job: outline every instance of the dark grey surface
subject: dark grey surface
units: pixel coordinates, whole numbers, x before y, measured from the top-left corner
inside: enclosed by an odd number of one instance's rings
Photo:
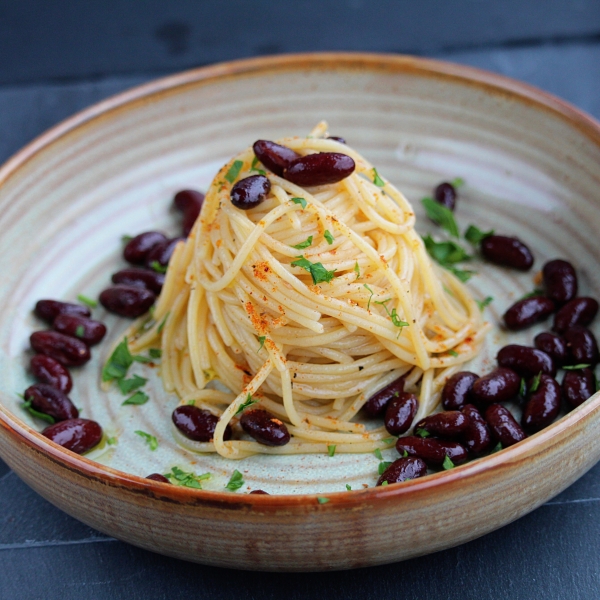
[[[592,0],[487,3],[483,0],[370,2],[359,0],[281,3],[231,1],[218,3],[108,0],[101,2],[0,2],[0,163],[43,130],[93,102],[157,75],[213,61],[281,51],[335,49],[415,52],[493,70],[537,85],[600,117],[600,1]],[[194,565],[146,552],[104,536],[59,511],[28,488],[0,460],[0,599],[145,599],[162,598],[253,599],[346,598],[350,600],[511,598],[520,599],[597,599],[600,595],[600,465],[555,499],[511,525],[461,547],[395,565],[338,573],[314,574],[274,574],[244,573]]]

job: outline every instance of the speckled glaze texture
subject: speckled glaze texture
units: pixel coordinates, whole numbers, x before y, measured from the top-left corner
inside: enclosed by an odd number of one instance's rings
[[[436,551],[476,538],[526,514],[571,484],[600,459],[600,397],[596,395],[543,431],[507,449],[452,470],[405,483],[374,489],[378,461],[374,456],[252,457],[240,462],[182,452],[172,441],[170,414],[178,400],[163,393],[154,368],[136,366],[149,381],[151,401],[142,407],[122,407],[120,394],[100,391],[98,373],[111,343],[121,336],[127,324],[98,310],[94,314],[109,325],[109,335],[87,366],[73,370],[74,398],[84,417],[97,419],[118,442],[83,458],[52,444],[37,432],[42,428],[20,409],[16,394],[29,385],[27,343],[30,332],[43,326],[29,311],[42,296],[73,301],[79,292],[92,297],[109,284],[110,273],[121,267],[119,236],[157,228],[174,235],[178,227],[168,211],[174,192],[183,188],[207,188],[215,172],[229,157],[256,140],[306,134],[321,118],[329,121],[331,134],[342,136],[403,191],[416,208],[420,232],[432,231],[418,204],[442,179],[465,178],[455,214],[462,230],[469,224],[522,238],[533,248],[537,260],[531,273],[519,273],[473,261],[477,274],[469,284],[476,298],[495,297],[485,316],[496,325],[509,304],[534,287],[533,275],[547,259],[570,259],[579,271],[581,295],[600,296],[600,250],[596,244],[599,221],[600,126],[590,118],[557,99],[525,85],[470,68],[407,57],[376,55],[328,54],[272,57],[218,65],[159,80],[105,101],[64,122],[30,144],[0,169],[0,252],[5,266],[0,283],[0,456],[36,491],[69,514],[108,534],[144,548],[191,561],[234,568],[291,571],[342,569],[387,563]],[[529,344],[544,325],[509,335],[495,325],[481,355],[468,369],[484,373],[491,370],[497,349],[509,342]],[[210,471],[215,475],[202,491],[144,480],[142,476],[175,464],[198,473]],[[222,491],[233,469],[242,470],[246,485],[236,493]],[[161,441],[158,451],[152,453],[133,429],[154,433]],[[273,493],[268,496],[243,493],[259,487]]]

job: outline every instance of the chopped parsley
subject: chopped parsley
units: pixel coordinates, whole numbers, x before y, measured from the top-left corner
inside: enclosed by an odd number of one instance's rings
[[[451,469],[455,467],[455,465],[452,461],[449,456],[446,455],[446,456],[442,465],[445,470],[447,470]]]
[[[149,396],[145,393],[141,391],[137,391],[136,393],[131,396],[122,403],[122,406],[129,405],[142,405],[148,402]]]
[[[243,161],[235,160],[225,175],[225,179],[231,184],[235,181],[239,174],[243,166]]]
[[[453,237],[459,238],[460,234],[452,211],[445,206],[437,202],[431,198],[427,197],[422,199],[421,202],[429,218],[448,232]]]
[[[325,230],[324,235],[324,237],[327,241],[330,246],[333,243],[334,239],[333,235],[328,231],[330,230]]]
[[[253,160],[251,165],[250,172],[255,172],[261,175],[266,176],[266,172],[262,169],[257,168],[257,165],[259,161],[258,157],[255,156]]]
[[[266,336],[258,336],[258,340],[260,344],[258,349],[257,352],[261,352],[259,351],[264,347],[265,339],[266,341]]]
[[[145,364],[153,362],[153,358],[149,356],[137,355],[133,355],[133,360],[136,362]]]
[[[369,284],[364,284],[363,287],[365,287],[370,293],[370,295],[367,306],[367,310],[370,310],[370,305],[372,298],[374,294],[373,290],[367,285]]]
[[[133,238],[133,236],[129,235],[122,235],[121,238],[122,243],[125,244],[129,243]]]
[[[185,472],[177,467],[172,467],[171,472],[163,475],[170,480],[173,484],[196,489],[202,489],[201,482],[211,478],[211,474],[207,473],[200,475]]]
[[[324,504],[329,502],[330,500],[329,498],[323,497],[317,497],[317,502],[320,504]]]
[[[400,328],[400,331],[398,335],[400,335],[403,327],[409,326],[409,323],[400,319],[395,308],[393,308],[391,313],[387,307],[387,303],[392,299],[388,298],[387,300],[383,301],[375,301],[375,304],[379,304],[383,306],[387,314],[390,318],[394,326]]]
[[[332,445],[328,445],[327,447],[328,451],[328,455],[331,457],[335,456],[336,446],[335,444]]]
[[[312,245],[313,236],[309,236],[305,241],[299,244],[293,246],[293,248],[298,249],[304,249]]]
[[[155,272],[163,274],[167,272],[167,266],[162,264],[156,260],[155,260],[150,263],[150,266]]]
[[[246,399],[239,407],[235,414],[237,415],[238,414],[242,412],[247,408],[252,405],[258,402],[258,400],[252,398],[251,394],[248,394]]]
[[[450,182],[453,187],[456,188],[462,187],[464,184],[465,183],[463,178],[459,177],[457,177]]]
[[[149,351],[149,356],[154,359],[161,358],[162,356],[162,350],[158,348],[150,348]]]
[[[384,439],[381,441],[385,444],[390,444],[396,441],[397,439],[397,438],[393,436]]]
[[[356,279],[360,278],[360,268],[358,262],[356,261],[354,268],[355,269],[353,269],[356,274]]]
[[[158,442],[156,437],[152,435],[140,430],[136,430],[134,433],[140,436],[146,441],[149,446],[151,451],[155,451],[158,447]]]
[[[403,448],[402,458],[404,458],[408,457],[408,453],[405,448],[404,450]]]
[[[544,294],[544,290],[540,288],[536,288],[530,292],[524,295],[519,299],[522,300],[527,299],[532,297],[543,296]]]
[[[117,442],[117,437],[113,436],[112,437],[108,437],[105,442],[109,445],[115,445]]]
[[[347,491],[351,491],[352,489],[350,485],[349,484],[345,484],[347,485],[345,486]]]
[[[159,334],[161,333],[163,329],[170,314],[170,312],[168,312],[164,317],[158,327],[157,332]]]
[[[298,260],[292,262],[291,266],[299,267],[308,271],[311,275],[314,285],[323,282],[330,282],[335,276],[335,271],[328,271],[320,262],[312,263],[302,256],[298,256]]]
[[[127,339],[126,336],[117,346],[102,369],[102,381],[111,381],[114,379],[121,379],[125,377],[129,368],[133,363],[133,358],[128,348]]]
[[[32,407],[32,400],[27,398],[21,406],[26,411],[32,416],[36,418],[40,419],[50,424],[54,424],[56,421],[54,417],[45,413],[38,411]]]
[[[474,246],[478,246],[484,239],[494,234],[494,229],[487,232],[484,232],[475,226],[471,224],[468,227],[464,235],[464,237],[468,242]]]
[[[381,188],[385,187],[385,181],[380,177],[376,168],[372,169],[373,178],[373,182],[376,186]]]
[[[293,197],[295,198],[291,198],[291,201],[302,206],[303,209],[306,209],[307,205],[307,201],[303,198],[297,197]]]
[[[542,372],[539,372],[533,379],[530,388],[529,392],[535,392],[539,388],[541,377]]]
[[[429,437],[432,434],[426,430],[422,428],[419,428],[415,430],[416,435],[417,435],[423,438]]]
[[[565,370],[579,370],[583,369],[588,368],[592,365],[588,364],[578,364],[576,365],[568,365],[561,367]]]
[[[490,296],[488,296],[483,300],[476,300],[476,302],[479,307],[482,312],[486,306],[487,307],[492,301],[493,303],[494,298]]]
[[[82,294],[78,294],[77,298],[80,302],[86,305],[91,308],[95,308],[98,306],[98,302]]]
[[[383,461],[379,463],[378,468],[378,475],[382,475],[385,471],[392,463],[391,461]]]
[[[387,480],[385,482],[384,480],[381,484],[381,487],[388,486],[389,484]]]
[[[454,357],[458,357],[459,355],[460,354],[456,351],[452,349],[450,349],[446,352],[449,354]]]
[[[521,378],[520,384],[519,395],[524,399],[527,393],[527,387],[526,382],[524,378]]]
[[[128,394],[146,384],[147,380],[145,378],[135,375],[131,378],[127,379],[122,378],[117,380],[118,387],[124,395]]]
[[[75,336],[79,338],[80,338],[84,337],[85,333],[85,329],[83,325],[81,325],[81,324],[77,326],[75,330]]]
[[[423,240],[428,253],[441,266],[454,274],[459,279],[464,282],[468,281],[475,272],[473,271],[457,269],[454,265],[459,262],[471,260],[472,256],[468,255],[464,249],[454,241],[450,241],[436,242],[430,235],[426,235]]]
[[[225,487],[231,491],[235,491],[242,487],[245,484],[242,473],[236,469],[233,473],[229,481]]]
[[[499,443],[491,450],[490,454],[496,453],[497,452],[503,449],[501,442],[497,442]]]
[[[378,447],[376,450],[375,448],[374,455],[381,461],[383,461],[383,457],[380,449]]]

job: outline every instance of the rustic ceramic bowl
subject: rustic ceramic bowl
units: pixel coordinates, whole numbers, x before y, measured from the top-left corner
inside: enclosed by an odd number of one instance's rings
[[[119,438],[118,446],[85,458],[59,448],[37,432],[42,428],[24,413],[15,394],[27,385],[27,338],[40,325],[29,312],[39,297],[73,298],[80,291],[92,296],[108,283],[109,273],[118,267],[119,235],[172,224],[166,210],[174,191],[183,187],[206,187],[222,162],[257,139],[306,134],[318,120],[328,119],[332,134],[342,135],[405,192],[414,205],[441,180],[461,176],[466,180],[456,214],[462,228],[471,223],[524,238],[536,252],[537,266],[558,255],[572,260],[580,272],[582,292],[600,296],[599,198],[600,128],[592,119],[559,100],[523,84],[477,70],[429,60],[379,55],[328,54],[261,58],[214,66],[163,79],[111,98],[62,123],[27,146],[0,170],[0,254],[3,260],[0,329],[0,456],[36,491],[69,514],[110,535],[159,553],[208,564],[238,568],[288,571],[342,569],[391,562],[447,548],[485,534],[529,512],[571,484],[600,459],[600,397],[595,396],[545,430],[508,449],[457,468],[403,484],[374,489],[377,462],[372,456],[267,458],[224,464],[220,457],[186,456],[189,468],[214,470],[218,487],[201,491],[147,481],[142,476],[163,466],[181,450],[166,441],[155,456],[132,433],[135,427],[168,436],[169,413],[177,399],[161,398],[160,382],[152,383],[157,400],[145,410],[123,412],[119,401],[101,393],[97,381],[102,352],[75,376],[77,404]],[[495,323],[511,301],[534,286],[531,275],[475,264],[480,273],[470,284],[476,297],[495,296],[487,317]],[[529,343],[535,329],[510,338],[496,327],[474,368],[490,370],[496,349],[508,340]],[[276,495],[264,496],[219,491],[233,467],[243,470],[249,488],[265,487]],[[125,326],[109,320],[115,339]],[[353,492],[341,491],[350,480]]]

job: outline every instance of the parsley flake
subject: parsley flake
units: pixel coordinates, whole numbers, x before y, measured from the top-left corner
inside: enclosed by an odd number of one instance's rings
[[[457,177],[451,181],[451,185],[455,188],[458,188],[463,186],[465,182],[463,178],[459,177]]]
[[[453,237],[459,238],[460,234],[452,211],[445,206],[437,202],[431,198],[427,197],[422,199],[421,202],[429,218],[448,232]]]
[[[122,403],[122,406],[129,405],[142,405],[148,402],[149,396],[145,393],[141,391],[137,391],[136,393],[131,396]]]
[[[497,442],[499,443],[491,450],[490,454],[492,454],[498,452],[503,449],[501,442]]]
[[[45,413],[41,412],[37,410],[32,407],[32,399],[28,399],[20,406],[25,410],[32,416],[39,419],[44,421],[50,424],[54,424],[56,421],[54,417]]]
[[[345,485],[347,491],[351,491],[352,489],[350,485],[348,484]]]
[[[135,375],[131,379],[126,379],[122,378],[117,380],[118,386],[122,394],[126,395],[139,388],[146,384],[147,380],[145,378]]]
[[[266,336],[258,336],[258,340],[260,343],[260,345],[257,351],[258,353],[264,347],[265,339],[266,341]]]
[[[459,355],[460,354],[456,351],[452,349],[450,349],[446,352],[449,354],[454,357],[458,357]]]
[[[494,234],[494,229],[487,232],[482,231],[474,225],[470,224],[465,232],[464,237],[468,242],[474,246],[478,246],[484,239]]]
[[[157,332],[159,334],[161,333],[163,329],[170,314],[170,312],[168,312],[164,317],[158,327]]]
[[[304,249],[312,245],[313,236],[309,236],[305,241],[299,244],[293,246],[293,248],[298,249]]]
[[[374,454],[381,462],[383,459],[383,457],[380,449],[378,447],[377,449],[375,449]]]
[[[579,364],[575,365],[566,365],[562,367],[565,370],[578,370],[588,368],[592,365],[589,364]]]
[[[317,502],[320,504],[324,504],[329,502],[330,500],[329,498],[323,497],[317,497]]]
[[[487,307],[492,301],[493,303],[494,298],[490,296],[488,296],[483,300],[476,300],[476,302],[479,307],[482,312],[486,306]]]
[[[541,377],[542,372],[540,372],[533,378],[529,391],[531,392],[535,392],[539,388]]]
[[[308,271],[311,275],[314,285],[323,282],[330,282],[335,276],[335,271],[328,271],[320,262],[312,263],[302,256],[299,256],[297,260],[290,263],[291,266],[299,267]]]
[[[153,362],[153,359],[149,356],[137,355],[133,355],[132,359],[136,362],[145,364]]]
[[[373,182],[376,186],[381,188],[385,187],[385,181],[380,177],[376,168],[372,169],[373,178]]]
[[[405,448],[404,450],[403,448],[402,458],[404,458],[408,457],[408,453]]]
[[[521,378],[520,384],[519,395],[524,399],[527,393],[527,387],[526,382],[524,378]]]
[[[374,294],[373,290],[367,285],[369,284],[364,284],[363,287],[365,287],[370,293],[370,295],[367,306],[367,310],[370,310],[370,305],[372,298]]]
[[[242,487],[245,484],[242,473],[236,469],[233,473],[229,481],[225,487],[231,491],[235,491]]]
[[[82,294],[78,294],[77,298],[80,302],[86,305],[91,308],[95,308],[98,306],[98,302]]]
[[[457,269],[454,265],[459,262],[471,260],[472,256],[468,255],[464,249],[454,241],[450,241],[436,242],[430,235],[426,235],[423,240],[428,253],[441,266],[451,272],[459,279],[464,282],[468,281],[472,275],[477,274],[473,271]]]
[[[385,444],[389,444],[394,443],[397,439],[397,438],[393,436],[384,439],[381,441]]]
[[[125,244],[129,243],[133,238],[133,236],[129,235],[122,235],[121,238],[122,243]]]
[[[417,435],[423,438],[429,437],[432,434],[426,430],[422,428],[419,428],[415,430],[416,435]]]
[[[382,475],[385,471],[392,463],[391,461],[383,461],[379,463],[378,468],[378,475]]]
[[[224,178],[231,184],[235,181],[239,174],[243,166],[243,161],[235,160],[229,169]]]
[[[78,325],[76,328],[75,332],[75,336],[79,338],[80,338],[84,337],[85,333],[85,329],[83,325]]]
[[[307,201],[303,198],[297,197],[293,197],[295,198],[291,198],[291,201],[302,206],[303,209],[306,209],[307,205]]]
[[[247,408],[252,405],[258,402],[258,400],[252,398],[251,394],[248,394],[246,400],[239,407],[235,414],[237,415],[238,414],[242,412]]]
[[[383,301],[375,301],[375,304],[379,304],[383,306],[387,314],[391,320],[394,326],[400,328],[400,331],[398,335],[400,335],[403,327],[409,326],[409,323],[400,319],[395,308],[393,308],[391,313],[387,307],[387,303],[392,299],[388,298],[387,300]]]
[[[127,339],[126,336],[117,346],[102,369],[102,381],[111,381],[114,379],[121,379],[125,377],[129,368],[133,363],[133,358],[128,348]]]
[[[162,264],[156,260],[155,260],[150,263],[150,266],[155,272],[163,274],[167,272],[167,266]]]
[[[335,456],[336,446],[335,444],[332,445],[328,445],[327,447],[328,451],[328,455],[331,457]]]
[[[327,230],[325,230],[324,234],[324,238],[325,238],[329,245],[333,244],[334,238],[332,234]]]
[[[207,473],[200,475],[185,472],[177,467],[172,467],[171,472],[163,475],[170,480],[173,484],[196,489],[202,489],[201,482],[211,478],[211,474]]]
[[[389,484],[387,480],[385,482],[384,480],[381,484],[381,487],[388,486]]]
[[[152,435],[140,430],[136,430],[134,433],[140,436],[146,441],[149,446],[151,451],[155,451],[158,447],[158,442],[156,437]]]
[[[535,288],[535,289],[528,293],[522,296],[519,300],[522,300],[527,299],[532,297],[543,296],[544,294],[544,290],[540,288]]]
[[[149,356],[154,359],[161,358],[162,356],[162,350],[158,348],[150,348],[149,351]]]
[[[115,445],[117,442],[117,437],[113,436],[112,437],[108,437],[105,442],[109,445]]]
[[[356,279],[360,278],[360,268],[358,262],[356,261],[354,268],[355,269],[353,269],[356,274]]]
[[[446,471],[455,467],[455,465],[449,457],[447,454],[442,465],[442,466]]]

